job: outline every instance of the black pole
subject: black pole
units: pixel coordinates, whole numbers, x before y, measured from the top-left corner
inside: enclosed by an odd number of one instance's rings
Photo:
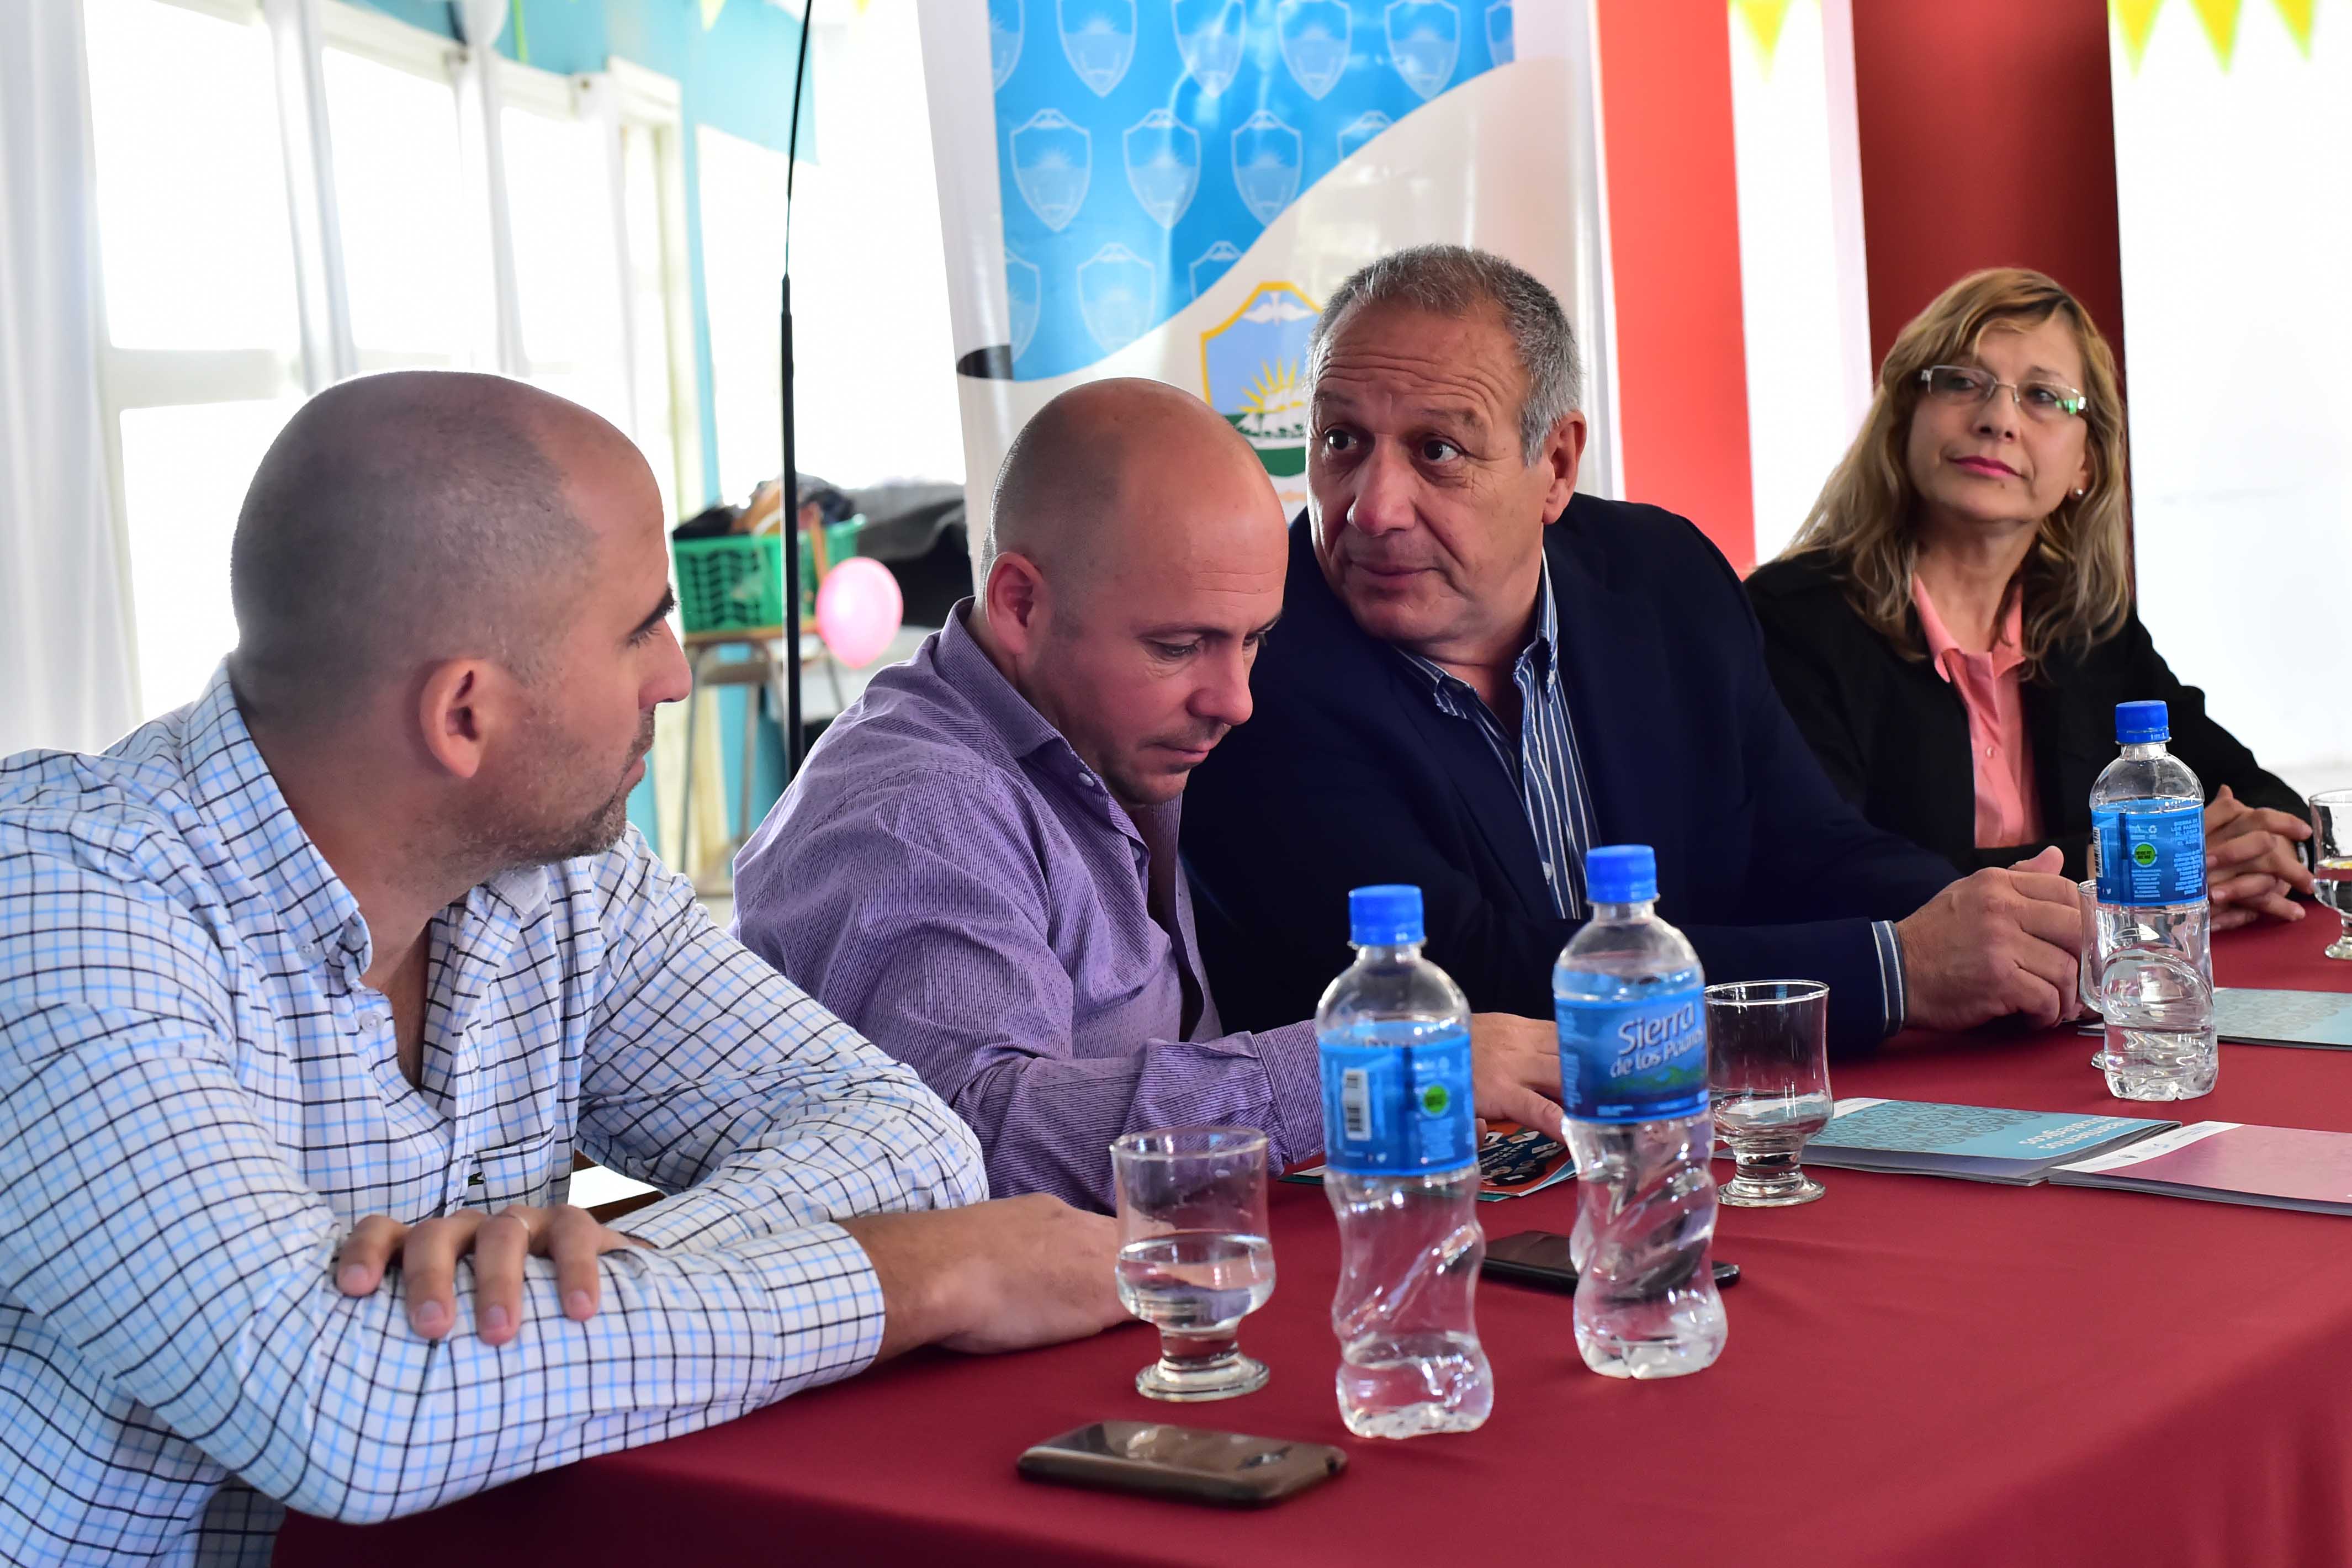
[[[784,782],[789,784],[797,773],[801,759],[803,732],[800,650],[802,631],[799,559],[802,532],[799,511],[793,404],[793,320],[789,270],[782,280],[781,354],[784,514],[789,521],[783,559],[787,626],[787,706],[784,747],[785,764]]]
[[[790,255],[793,181],[797,161],[797,138],[814,0],[805,0],[802,13],[787,140],[786,205],[781,289],[780,362],[782,408],[784,597],[786,608],[786,717],[784,739],[785,784],[791,784],[801,763],[803,735],[801,673],[800,522],[794,410],[794,369]]]

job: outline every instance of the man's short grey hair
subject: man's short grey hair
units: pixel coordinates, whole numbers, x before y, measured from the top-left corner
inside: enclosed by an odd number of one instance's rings
[[[1307,356],[1307,388],[1310,397],[1332,339],[1353,313],[1370,306],[1395,302],[1458,320],[1490,306],[1499,312],[1529,385],[1520,416],[1523,463],[1534,463],[1555,425],[1582,405],[1580,356],[1572,329],[1557,298],[1544,284],[1513,263],[1491,253],[1462,246],[1433,244],[1405,248],[1371,262],[1349,276],[1331,296],[1310,334]]]

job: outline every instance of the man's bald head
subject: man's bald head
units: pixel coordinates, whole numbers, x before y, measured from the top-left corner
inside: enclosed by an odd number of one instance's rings
[[[1236,492],[1267,490],[1263,468],[1244,437],[1201,399],[1156,380],[1120,378],[1088,383],[1062,393],[1041,408],[1014,438],[999,473],[982,569],[982,581],[1001,553],[1020,553],[1070,587],[1097,577],[1126,554],[1137,531],[1150,526],[1167,498],[1222,480]]]
[[[230,663],[242,700],[268,719],[315,721],[349,710],[367,691],[442,659],[469,656],[490,657],[527,681],[590,574],[595,542],[567,495],[567,477],[582,463],[627,447],[625,437],[586,409],[522,383],[488,374],[404,371],[355,379],[321,392],[295,415],[267,453],[244,500],[232,548],[231,587],[239,639]]]
[[[1084,384],[1051,400],[1019,434],[999,475],[988,559],[970,628],[998,668],[1123,803],[1140,808],[1171,800],[1225,732],[1249,717],[1248,668],[1280,608],[1288,547],[1282,509],[1261,460],[1240,433],[1197,398],[1154,381],[1114,380]]]

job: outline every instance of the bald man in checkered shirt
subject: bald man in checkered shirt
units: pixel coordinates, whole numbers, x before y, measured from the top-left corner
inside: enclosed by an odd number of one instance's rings
[[[1052,1342],[1115,1322],[1111,1222],[1039,1196],[991,1204],[974,1137],[920,1082],[719,931],[625,821],[657,704],[685,695],[656,484],[625,437],[582,408],[498,377],[410,373],[345,383],[299,412],[264,460],[240,516],[231,565],[240,642],[197,700],[94,756],[35,752],[0,760],[0,1552],[7,1563],[264,1563],[285,1508],[362,1521],[423,1509],[535,1470],[707,1426],[928,1342],[977,1352]],[[611,1230],[562,1201],[575,1150],[674,1194]]]

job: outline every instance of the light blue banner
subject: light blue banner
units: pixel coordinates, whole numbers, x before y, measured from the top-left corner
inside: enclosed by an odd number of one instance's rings
[[[1080,370],[1142,336],[1190,304],[1246,251],[1265,227],[1349,153],[1439,94],[1512,58],[1512,0],[988,0],[1014,380],[1036,380]],[[1278,329],[1298,311],[1280,301],[1253,304]]]

